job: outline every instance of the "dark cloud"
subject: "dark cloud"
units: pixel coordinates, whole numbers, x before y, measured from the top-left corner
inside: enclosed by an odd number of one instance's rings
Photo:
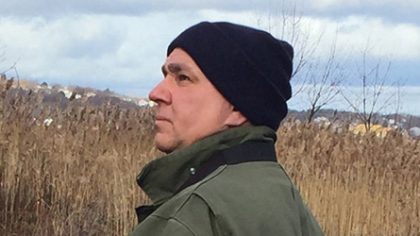
[[[64,1],[44,0],[16,0],[12,1],[6,0],[0,0],[0,15],[39,16],[57,16],[65,14],[90,14],[88,13],[102,14],[141,15],[152,11],[179,10],[219,9],[235,11],[236,10],[251,10],[258,9],[264,6],[266,1],[252,0],[248,1],[236,0],[232,0],[228,1],[224,0],[206,1],[184,0],[171,1],[165,0],[142,1],[126,0],[119,1],[109,0],[93,0],[89,1],[81,0]]]
[[[267,14],[281,14],[285,11],[291,13],[296,6],[297,11],[310,16],[338,18],[350,15],[356,15],[377,16],[391,21],[412,23],[420,25],[420,2],[410,1],[401,4],[399,0],[379,1],[345,1],[341,0],[327,1],[328,5],[323,0],[287,0],[283,1],[269,0],[216,0],[212,1],[180,0],[175,1],[163,0],[138,1],[134,0],[92,0],[88,1],[82,0],[61,1],[49,0],[0,0],[0,15],[5,16],[18,16],[22,17],[41,16],[46,18],[53,17],[57,17],[68,14],[107,14],[130,15],[141,15],[157,11],[169,11],[178,10],[182,11],[210,9],[229,11],[241,11],[246,10],[253,11],[257,10]]]
[[[412,2],[406,1],[404,4],[397,0],[387,1],[347,1],[339,0],[333,1],[329,6],[321,6],[317,5],[318,0],[303,0],[302,5],[301,5],[305,15],[317,17],[325,17],[336,18],[334,19],[345,17],[349,15],[360,15],[372,17],[378,17],[390,22],[409,23],[420,25],[420,2],[410,1]]]
[[[95,0],[91,1],[81,1],[77,0],[71,1],[55,1],[43,0],[35,1],[27,0],[5,1],[2,0],[0,4],[2,6],[0,9],[0,14],[4,16],[32,17],[37,16],[41,16],[46,18],[57,17],[70,14],[138,14],[142,14],[148,10],[138,6],[138,4],[119,4],[108,0],[102,1]]]

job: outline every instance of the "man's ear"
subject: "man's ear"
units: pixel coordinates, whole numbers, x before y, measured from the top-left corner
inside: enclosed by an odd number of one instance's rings
[[[235,109],[233,109],[233,110],[229,115],[225,121],[225,125],[228,127],[235,127],[240,126],[247,122],[248,122],[248,120],[242,113]]]

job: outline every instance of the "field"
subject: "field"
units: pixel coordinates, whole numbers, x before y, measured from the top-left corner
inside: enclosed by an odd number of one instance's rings
[[[127,109],[110,104],[99,106],[89,106],[77,101],[71,101],[62,106],[44,105],[37,93],[12,94],[5,84],[1,84],[0,93],[0,235],[128,235],[136,221],[134,208],[149,201],[136,184],[135,178],[145,163],[161,155],[153,146],[152,140],[153,126],[153,109]],[[279,139],[276,146],[280,163],[288,170],[327,235],[420,235],[420,142],[395,132],[390,133],[384,138],[379,138],[374,135],[356,135],[345,130],[339,133],[315,125],[286,120],[278,132]]]

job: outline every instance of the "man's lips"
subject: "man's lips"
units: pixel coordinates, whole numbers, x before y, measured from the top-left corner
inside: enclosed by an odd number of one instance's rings
[[[157,115],[155,118],[156,121],[165,121],[170,122],[170,119],[167,118],[163,116]]]

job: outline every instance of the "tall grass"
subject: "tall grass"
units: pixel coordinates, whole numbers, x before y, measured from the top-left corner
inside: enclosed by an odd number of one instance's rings
[[[135,178],[142,166],[160,154],[152,145],[153,110],[148,109],[123,109],[113,105],[94,107],[78,102],[71,102],[64,107],[42,104],[38,93],[15,94],[6,89],[4,82],[0,86],[0,235],[127,235],[136,223],[134,208],[149,201],[136,185]],[[276,146],[279,158],[301,190],[303,197],[319,220],[327,235],[420,235],[420,143],[395,132],[382,139],[372,136],[356,136],[346,131],[338,133],[310,124],[300,124],[291,120],[284,123],[278,132],[279,140]],[[49,126],[42,122],[47,118],[54,119]]]
[[[333,133],[329,130],[306,124],[298,125],[291,122],[285,124],[279,133],[278,154],[280,161],[284,164],[300,187],[303,195],[317,216],[327,235],[420,235],[420,143],[396,132],[391,132],[384,138],[378,138],[375,134],[363,136],[355,136],[352,132]]]

